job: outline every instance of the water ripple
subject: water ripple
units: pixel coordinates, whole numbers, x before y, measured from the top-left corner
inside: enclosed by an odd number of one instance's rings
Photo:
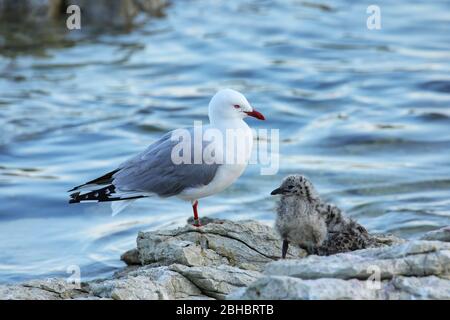
[[[127,30],[117,28],[85,29],[75,34],[53,25],[6,25],[0,31],[0,236],[0,282],[15,281],[51,274],[65,276],[67,265],[78,264],[86,277],[106,276],[124,265],[118,258],[122,252],[134,246],[137,231],[182,225],[191,214],[190,204],[176,200],[148,199],[138,202],[118,217],[111,218],[109,205],[68,205],[65,190],[114,168],[129,156],[143,149],[167,130],[192,125],[193,119],[206,121],[208,99],[219,88],[230,86],[241,91],[268,117],[265,123],[250,122],[253,127],[280,129],[280,170],[276,176],[260,176],[258,166],[251,166],[229,190],[200,202],[200,214],[224,218],[241,219],[253,218],[272,225],[274,200],[269,194],[282,177],[293,172],[309,175],[325,199],[337,204],[373,232],[392,232],[403,237],[416,238],[424,232],[450,224],[450,117],[449,106],[450,38],[447,2],[377,1],[382,10],[382,30],[366,29],[366,4],[338,0],[333,2],[232,0],[173,2],[160,17],[146,20]]]

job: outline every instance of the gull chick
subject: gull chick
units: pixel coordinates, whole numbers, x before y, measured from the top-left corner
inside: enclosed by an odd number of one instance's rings
[[[283,180],[281,186],[271,192],[271,195],[281,194],[281,198],[276,208],[277,214],[275,226],[283,240],[282,253],[282,258],[285,258],[290,243],[297,245],[311,254],[326,255],[366,248],[370,243],[369,235],[363,227],[353,220],[345,216],[338,207],[328,204],[321,200],[319,195],[310,181],[305,177],[301,175],[290,175]]]

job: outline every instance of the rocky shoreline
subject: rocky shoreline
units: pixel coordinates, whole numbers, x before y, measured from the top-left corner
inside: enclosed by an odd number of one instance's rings
[[[137,238],[137,247],[123,254],[121,258],[129,265],[110,278],[84,282],[77,286],[61,278],[34,280],[12,285],[0,285],[0,299],[119,299],[270,299],[450,299],[450,227],[445,228],[425,234],[421,240],[408,241],[391,236],[378,235],[380,247],[327,256],[307,256],[302,249],[290,248],[287,260],[280,260],[281,240],[271,227],[252,220],[234,222],[226,220],[212,220],[200,229],[188,225],[178,229],[149,232],[140,232]]]

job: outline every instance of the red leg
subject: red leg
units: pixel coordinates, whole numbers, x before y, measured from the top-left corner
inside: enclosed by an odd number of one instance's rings
[[[193,226],[198,227],[202,226],[201,225],[198,215],[197,206],[198,206],[198,202],[196,199],[193,203],[193,208],[194,218],[194,222]]]

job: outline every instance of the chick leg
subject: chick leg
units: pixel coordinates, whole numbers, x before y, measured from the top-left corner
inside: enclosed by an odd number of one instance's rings
[[[283,240],[282,251],[282,259],[285,259],[286,258],[287,250],[288,252],[289,242],[287,240]]]

